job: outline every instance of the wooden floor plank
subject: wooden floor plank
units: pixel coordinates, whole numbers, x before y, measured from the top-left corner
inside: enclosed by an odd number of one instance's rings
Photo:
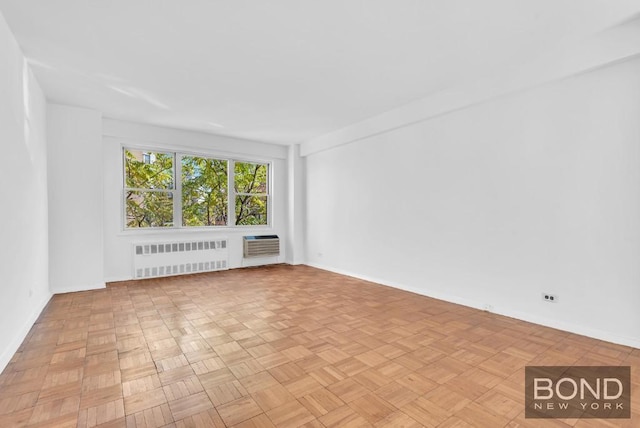
[[[456,305],[305,266],[275,266],[118,283],[101,290],[55,295],[0,376],[0,426],[157,427],[360,427],[459,427],[480,426],[539,427],[640,426],[640,351]],[[573,365],[631,365],[633,391],[631,420],[534,420],[524,418],[524,367],[528,365]]]

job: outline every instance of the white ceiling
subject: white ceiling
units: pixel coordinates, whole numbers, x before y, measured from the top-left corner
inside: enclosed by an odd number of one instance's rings
[[[0,8],[50,101],[97,109],[109,117],[283,144],[300,143],[448,89],[468,83],[540,56],[559,43],[570,44],[627,19],[640,8],[637,0],[203,0],[0,0]]]

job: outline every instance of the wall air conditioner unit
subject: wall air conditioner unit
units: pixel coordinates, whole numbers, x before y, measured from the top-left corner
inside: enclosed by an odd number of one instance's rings
[[[278,235],[262,235],[260,236],[244,236],[243,243],[243,250],[244,258],[266,257],[277,256],[280,254],[280,243]]]

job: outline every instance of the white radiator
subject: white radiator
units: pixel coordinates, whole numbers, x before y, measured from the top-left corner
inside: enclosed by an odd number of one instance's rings
[[[222,270],[228,269],[228,242],[226,238],[218,238],[211,240],[195,240],[148,242],[133,243],[133,256],[134,278],[147,278]]]
[[[263,235],[261,236],[245,236],[243,242],[243,254],[245,258],[278,256],[280,252],[279,244],[280,246],[279,237],[276,235]]]

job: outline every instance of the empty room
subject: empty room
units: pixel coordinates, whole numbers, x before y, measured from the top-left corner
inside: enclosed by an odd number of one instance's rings
[[[109,0],[0,0],[0,140],[4,153],[0,181],[0,427],[640,427],[640,4],[637,0],[234,0]]]

